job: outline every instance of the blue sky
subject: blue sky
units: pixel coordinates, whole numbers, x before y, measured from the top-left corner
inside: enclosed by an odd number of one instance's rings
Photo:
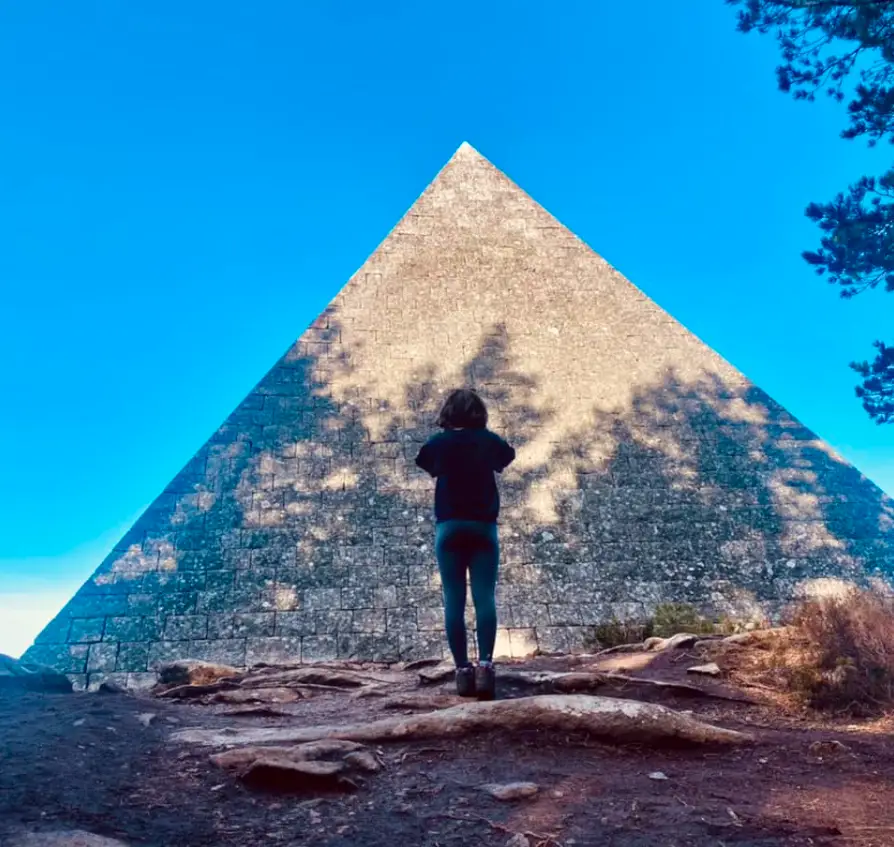
[[[0,443],[4,445],[4,483],[0,488],[0,652],[18,650],[93,569],[113,543],[368,255],[462,141],[467,139],[614,265],[889,491],[894,491],[892,431],[872,425],[854,400],[849,360],[871,355],[870,342],[888,331],[891,304],[880,292],[844,303],[798,257],[817,240],[802,211],[808,200],[825,200],[862,174],[882,170],[886,155],[837,138],[845,116],[834,103],[798,104],[774,90],[774,41],[734,32],[734,13],[719,0],[685,4],[561,2],[442,3],[165,2],[149,2],[21,3],[0,6]]]

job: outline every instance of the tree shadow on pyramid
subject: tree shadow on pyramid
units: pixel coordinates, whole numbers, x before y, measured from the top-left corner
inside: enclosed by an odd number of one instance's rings
[[[573,487],[551,486],[557,520],[539,522],[529,509],[514,519],[529,524],[529,545],[522,558],[506,564],[506,601],[523,609],[509,618],[512,624],[541,620],[537,633],[540,649],[568,649],[592,634],[578,629],[610,620],[645,620],[663,603],[688,603],[710,616],[754,620],[778,613],[789,601],[803,594],[838,590],[846,580],[860,584],[891,577],[889,550],[894,515],[891,500],[756,387],[732,390],[713,374],[685,381],[670,369],[659,385],[638,387],[627,410],[593,410],[591,424],[556,446],[548,465],[572,470]],[[533,597],[546,601],[547,617],[529,606]]]
[[[728,388],[713,374],[689,381],[668,370],[660,384],[635,386],[629,403],[617,409],[593,408],[587,421],[568,422],[561,405],[525,366],[505,325],[486,326],[460,367],[419,358],[398,390],[377,397],[374,350],[341,325],[336,307],[328,309],[278,362],[143,515],[27,654],[94,684],[114,673],[140,683],[164,660],[191,657],[239,665],[338,658],[405,659],[444,654],[443,615],[433,553],[432,482],[413,463],[420,446],[431,433],[445,391],[463,384],[478,388],[491,409],[493,425],[517,446],[519,459],[502,480],[501,653],[579,648],[593,625],[614,618],[646,618],[662,602],[691,602],[709,613],[746,614],[777,606],[810,581],[844,576],[860,580],[885,570],[892,507],[883,494],[755,388]]]

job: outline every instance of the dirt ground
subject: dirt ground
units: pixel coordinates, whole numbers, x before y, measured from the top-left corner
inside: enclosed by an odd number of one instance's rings
[[[20,831],[78,829],[150,847],[278,845],[467,847],[508,844],[517,833],[526,833],[529,847],[736,845],[740,847],[780,847],[784,845],[894,845],[894,752],[887,721],[852,723],[781,710],[775,705],[661,695],[662,702],[726,727],[747,730],[756,736],[755,744],[737,748],[679,749],[608,745],[580,735],[536,731],[511,737],[501,732],[453,741],[398,743],[376,747],[385,767],[348,794],[272,794],[253,792],[209,762],[209,748],[173,743],[171,732],[188,727],[305,725],[382,717],[380,699],[356,699],[343,692],[322,690],[271,715],[233,714],[232,708],[121,694],[0,693],[0,845]],[[650,678],[691,682],[684,669],[700,657],[681,651],[654,657],[621,656],[608,660],[614,669]],[[535,798],[509,803],[496,801],[478,788],[486,782],[532,781],[542,789]],[[513,667],[577,671],[581,659],[542,657]],[[417,691],[417,675],[407,672],[395,686],[397,691]],[[503,685],[501,698],[532,693]],[[450,692],[449,683],[424,690]],[[730,690],[715,682],[705,689]]]

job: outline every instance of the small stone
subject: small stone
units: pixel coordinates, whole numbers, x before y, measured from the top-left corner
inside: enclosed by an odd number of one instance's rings
[[[539,793],[539,785],[529,782],[515,782],[504,784],[486,784],[481,786],[481,790],[498,800],[503,801],[512,801],[531,798]]]
[[[372,753],[365,751],[355,751],[347,754],[344,758],[345,763],[355,768],[371,773],[375,773],[381,770],[381,765]]]
[[[156,716],[156,713],[141,713],[136,715],[137,721],[146,728],[148,728]]]
[[[810,752],[814,755],[820,757],[824,755],[829,755],[840,754],[850,752],[850,748],[841,742],[836,740],[830,740],[826,741],[817,741],[812,743],[809,748]]]
[[[101,683],[97,690],[101,694],[127,694],[128,692],[125,687],[113,681],[108,680]]]
[[[649,774],[649,779],[656,781],[666,781],[669,779],[667,775],[660,771],[656,771]]]
[[[79,727],[83,726],[86,722],[86,718],[82,718],[73,722],[73,726],[75,727]]]
[[[555,790],[552,792],[552,796],[557,799],[563,798],[565,795],[563,791],[559,790]]]
[[[515,833],[506,843],[505,847],[530,847],[530,842],[526,835],[522,833]]]
[[[712,662],[701,665],[692,667],[687,669],[687,673],[697,675],[702,675],[714,677],[721,675],[721,669],[716,663]]]
[[[764,765],[768,763],[768,759],[766,758],[761,758],[757,761],[759,761],[759,764]]]
[[[452,679],[455,673],[455,667],[452,662],[446,661],[440,663],[434,667],[420,669],[418,673],[420,680],[423,684],[436,684]]]

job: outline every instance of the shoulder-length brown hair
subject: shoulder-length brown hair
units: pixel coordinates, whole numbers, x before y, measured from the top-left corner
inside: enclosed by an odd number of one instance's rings
[[[437,419],[438,426],[445,429],[481,429],[486,428],[488,421],[488,414],[485,404],[478,394],[473,389],[458,389],[451,392],[446,399]]]

